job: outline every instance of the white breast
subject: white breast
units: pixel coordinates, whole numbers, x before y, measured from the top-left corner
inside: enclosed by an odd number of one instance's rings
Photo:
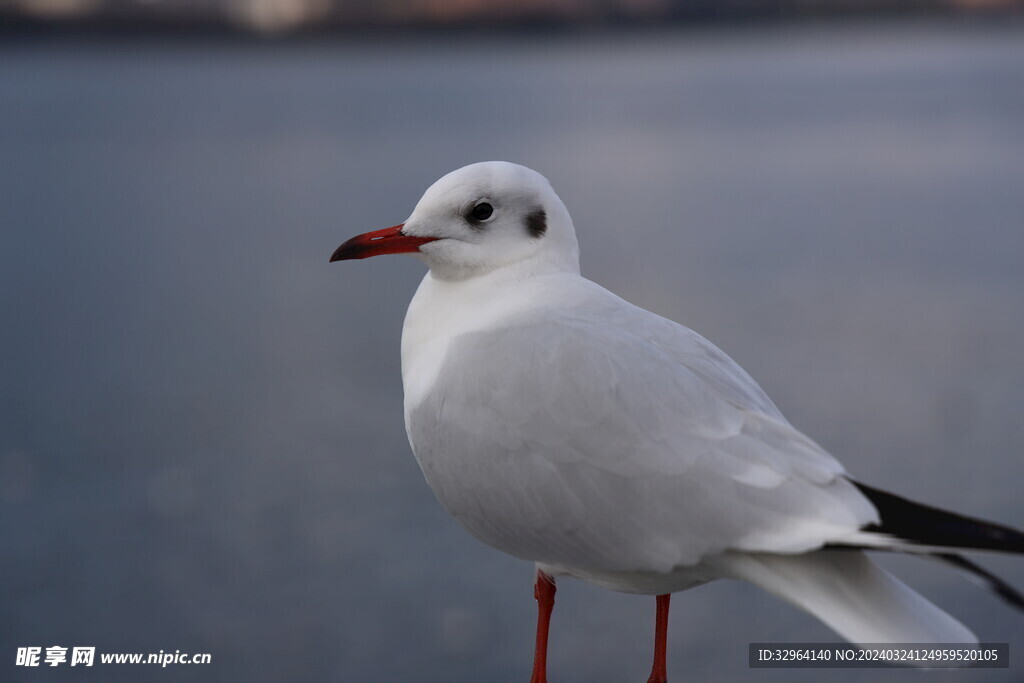
[[[496,327],[500,321],[521,313],[556,295],[563,297],[572,289],[562,281],[581,281],[577,274],[559,273],[525,280],[513,269],[491,273],[468,281],[451,282],[437,279],[429,272],[424,278],[410,304],[404,323],[401,348],[405,414],[407,419],[410,411],[421,402],[433,386],[453,340],[464,334]]]
[[[694,332],[627,303],[577,275],[554,274],[517,280],[447,283],[427,276],[410,307],[403,337],[406,425],[416,458],[440,503],[477,538],[505,552],[610,586],[616,572],[667,572],[729,549],[751,552],[803,552],[850,533],[878,518],[874,508],[842,475],[839,463],[787,423],[752,379],[719,350]]]

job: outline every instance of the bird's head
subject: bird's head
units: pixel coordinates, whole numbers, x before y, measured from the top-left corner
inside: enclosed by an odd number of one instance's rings
[[[511,264],[524,263],[533,271],[566,270],[578,272],[578,247],[571,219],[564,205],[543,176],[526,167],[506,162],[492,161],[469,165],[447,174],[428,188],[408,219],[402,224],[357,236],[342,244],[331,257],[331,261],[358,259],[384,254],[412,252],[421,256],[436,277],[454,280],[480,275]]]

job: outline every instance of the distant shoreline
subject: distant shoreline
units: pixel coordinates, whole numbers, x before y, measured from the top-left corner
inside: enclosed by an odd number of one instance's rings
[[[782,25],[889,22],[894,20],[921,21],[960,21],[970,23],[1024,25],[1024,3],[1014,2],[999,5],[972,7],[948,3],[882,2],[862,3],[839,2],[825,5],[783,1],[769,6],[728,6],[698,5],[686,11],[677,11],[666,17],[646,18],[611,16],[578,20],[568,18],[528,16],[500,19],[485,17],[438,22],[421,19],[390,21],[327,16],[315,22],[284,28],[263,28],[234,21],[224,13],[148,13],[140,10],[102,11],[76,18],[46,19],[0,7],[0,36],[30,38],[122,39],[157,38],[220,41],[241,40],[304,41],[336,38],[376,40],[383,36],[458,38],[480,35],[491,36],[552,36],[659,32],[666,31],[738,28]]]

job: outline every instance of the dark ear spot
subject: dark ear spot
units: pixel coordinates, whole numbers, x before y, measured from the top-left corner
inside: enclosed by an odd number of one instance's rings
[[[525,226],[529,234],[534,238],[541,238],[545,233],[547,228],[546,221],[546,212],[542,209],[537,209],[527,215],[525,221]]]

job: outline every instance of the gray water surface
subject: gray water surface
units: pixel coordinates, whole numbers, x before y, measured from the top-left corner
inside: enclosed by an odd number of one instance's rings
[[[535,620],[531,566],[478,544],[441,510],[423,480],[403,435],[398,349],[402,318],[424,266],[408,256],[328,265],[330,252],[349,235],[401,222],[433,179],[463,164],[493,158],[524,163],[546,174],[575,216],[585,274],[637,304],[687,324],[719,344],[757,378],[794,424],[838,455],[854,476],[868,483],[975,515],[1024,526],[1024,362],[1024,32],[1014,27],[866,26],[724,32],[434,41],[399,39],[340,44],[8,44],[0,47],[0,580],[0,679],[22,681],[88,680],[68,667],[22,670],[12,666],[17,646],[90,645],[104,652],[210,652],[209,666],[96,666],[88,681],[527,681]],[[924,676],[913,671],[768,671],[747,669],[747,642],[835,640],[822,624],[747,585],[720,582],[675,597],[668,667],[673,681],[910,681]],[[642,681],[649,671],[655,601],[562,581],[552,629],[549,678],[560,683]],[[882,562],[990,641],[1011,642],[1012,669],[932,674],[946,681],[1018,681],[1024,664],[1024,617],[950,570],[922,560],[882,558]],[[991,557],[982,563],[1024,588],[1024,559]]]

